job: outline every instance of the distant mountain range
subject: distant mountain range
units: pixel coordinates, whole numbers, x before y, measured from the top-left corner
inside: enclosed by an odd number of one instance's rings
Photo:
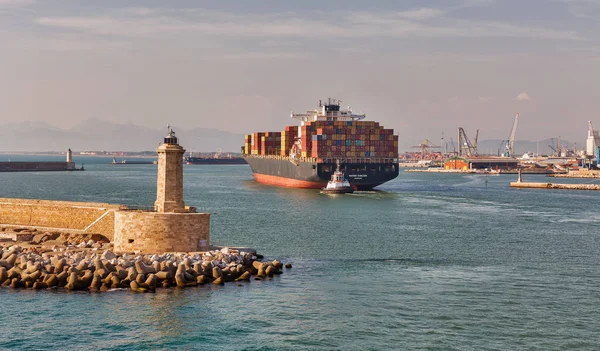
[[[137,151],[154,150],[163,139],[166,134],[166,128],[159,130],[153,129],[138,125],[113,123],[96,119],[88,119],[70,129],[61,129],[44,122],[22,122],[0,125],[0,152],[64,151],[69,148],[75,151]],[[239,152],[244,140],[244,135],[208,128],[183,129],[173,126],[182,146],[191,152],[212,152],[220,149],[224,152]]]
[[[159,130],[137,125],[113,123],[92,118],[88,119],[69,129],[61,129],[44,122],[19,122],[0,125],[0,152],[23,152],[64,151],[69,148],[75,151],[154,151],[166,134],[166,128]],[[213,152],[220,149],[224,152],[240,152],[240,148],[243,144],[244,135],[208,128],[183,129],[173,126],[182,146],[188,151],[197,152]],[[502,145],[502,140],[496,139],[479,140],[478,147],[480,154],[497,154]],[[538,142],[532,141],[516,140],[515,145],[516,154],[521,155],[526,152],[532,152],[537,153]],[[556,147],[557,139],[539,140],[539,154],[552,154],[553,152],[548,145]],[[562,140],[561,145],[573,148],[573,142]],[[446,146],[449,152],[456,148],[456,141],[453,145],[448,142]],[[584,148],[586,144],[576,143],[579,149]],[[418,151],[410,148],[402,151]]]

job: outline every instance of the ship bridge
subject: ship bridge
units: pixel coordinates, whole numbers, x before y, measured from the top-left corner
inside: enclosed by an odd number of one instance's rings
[[[304,122],[313,121],[354,121],[366,118],[366,114],[353,114],[350,107],[346,110],[340,110],[341,100],[337,100],[328,98],[327,103],[323,103],[320,99],[318,109],[312,110],[305,113],[292,113],[291,118]]]

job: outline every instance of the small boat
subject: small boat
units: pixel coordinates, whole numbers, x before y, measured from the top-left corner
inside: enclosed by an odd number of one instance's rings
[[[328,182],[326,187],[322,188],[321,192],[327,194],[340,194],[353,193],[354,189],[347,179],[346,179],[344,174],[339,168],[339,163],[338,161],[336,170],[333,174],[330,181]]]
[[[117,165],[130,165],[149,164],[157,164],[157,162],[155,161],[131,161],[123,160],[119,162],[116,159],[116,157],[113,157],[113,159],[111,163],[108,164]]]

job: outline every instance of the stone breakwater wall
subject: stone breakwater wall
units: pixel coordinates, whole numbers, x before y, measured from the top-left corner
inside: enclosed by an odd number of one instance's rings
[[[600,184],[569,184],[547,183],[520,182],[511,182],[510,185],[511,187],[520,188],[534,188],[553,189],[576,190],[600,190]]]
[[[563,178],[600,178],[600,171],[596,170],[579,170],[577,171],[569,171],[568,173],[560,174],[553,174],[549,175],[550,177]]]
[[[210,213],[174,213],[148,212],[132,210],[115,211],[114,234],[115,251],[120,252],[128,252],[139,251],[147,253],[183,251],[203,251],[208,250],[210,230]]]
[[[96,233],[101,234],[112,240],[114,236],[114,214],[116,210],[125,208],[124,206],[105,203],[79,202],[0,198],[0,224],[4,226],[17,226],[49,230],[68,230],[81,233]]]
[[[0,249],[0,286],[6,287],[39,289],[60,288],[71,290],[104,291],[112,289],[130,289],[135,292],[153,292],[160,287],[176,287],[181,288],[201,285],[209,283],[219,285],[229,282],[248,282],[252,280],[269,279],[281,273],[284,265],[278,261],[262,262],[258,260],[260,256],[255,253],[226,248],[200,253],[168,253],[157,255],[138,255],[128,254],[118,255],[109,250],[88,250],[72,251],[61,248],[46,249],[32,248],[25,249],[15,245],[8,248]],[[288,263],[285,267],[289,269],[292,265]]]

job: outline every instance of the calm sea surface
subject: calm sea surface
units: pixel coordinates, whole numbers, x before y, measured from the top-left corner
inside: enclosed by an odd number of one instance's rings
[[[397,179],[379,187],[379,191],[331,197],[309,190],[284,189],[255,184],[248,166],[185,166],[185,202],[211,214],[211,243],[254,247],[267,257],[291,262],[295,268],[272,280],[184,289],[160,290],[155,294],[135,294],[125,291],[94,294],[0,289],[0,349],[30,350],[45,349],[106,350],[189,349],[206,350],[600,350],[600,193],[583,191],[510,189],[508,185],[516,176],[492,176],[401,173]],[[0,173],[0,197],[14,197],[107,202],[151,207],[155,198],[156,165],[108,165],[109,159],[77,157],[77,163],[85,162],[86,172]],[[526,180],[545,181],[543,176],[524,176]],[[9,157],[0,154],[0,162]]]

